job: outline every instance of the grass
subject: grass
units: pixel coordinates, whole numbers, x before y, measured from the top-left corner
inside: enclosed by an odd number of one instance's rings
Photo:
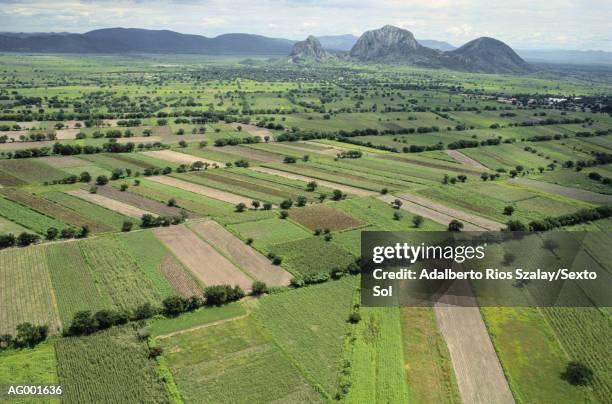
[[[82,214],[97,221],[104,223],[108,226],[115,230],[120,230],[124,221],[131,221],[133,220],[121,214],[84,200],[62,192],[53,191],[53,192],[44,193],[43,196],[48,199]]]
[[[0,352],[0,385],[4,386],[11,385],[58,385],[58,379],[56,367],[56,360],[53,343],[45,342],[32,349],[8,350],[4,352]],[[16,399],[14,398],[9,401],[12,403],[33,403],[40,402],[40,399],[31,398]],[[59,403],[61,400],[48,397],[47,396],[46,403]]]
[[[261,299],[254,314],[262,327],[291,359],[307,378],[330,397],[336,393],[337,378],[342,358],[342,346],[354,288],[354,277],[346,277],[339,280],[296,290],[291,293],[284,293],[267,296]]]
[[[324,241],[323,236],[311,237],[274,245],[270,246],[269,250],[277,256],[282,258],[282,266],[294,274],[308,275],[323,272],[328,272],[334,268],[347,268],[350,263],[355,262],[355,257],[343,248],[335,243],[330,241]]]
[[[123,233],[116,236],[117,240],[120,242],[122,246],[143,271],[147,277],[161,296],[166,297],[176,293],[161,272],[161,267],[163,259],[169,252],[165,246],[157,239],[151,231],[137,231],[135,232]]]
[[[551,329],[538,309],[530,308],[489,307],[481,308],[481,312],[514,396],[517,402],[550,402],[567,403],[588,402],[591,397],[590,392],[586,389],[573,386],[561,378],[568,360]]]
[[[152,282],[129,254],[125,251],[117,240],[111,237],[98,237],[100,238],[82,241],[80,245],[82,250],[83,257],[92,271],[95,283],[102,289],[108,293],[114,306],[121,310],[131,310],[144,303],[158,304],[163,299]]]
[[[0,215],[29,229],[30,230],[40,234],[45,234],[48,228],[53,227],[57,229],[68,227],[65,223],[37,212],[3,197],[0,197]]]
[[[163,335],[178,331],[185,330],[218,321],[240,316],[247,313],[240,303],[231,303],[224,306],[206,308],[202,308],[196,311],[186,313],[174,318],[165,318],[152,320],[147,327],[152,337]]]
[[[13,159],[9,160],[3,159],[0,162],[0,170],[7,172],[25,182],[35,184],[37,183],[50,182],[54,180],[60,180],[68,176],[62,171],[34,159]]]
[[[49,244],[45,250],[51,280],[56,297],[59,314],[65,328],[69,326],[76,312],[85,310],[96,311],[113,307],[109,292],[94,280],[93,274],[84,259],[78,242]]]
[[[117,327],[85,337],[64,338],[56,341],[55,345],[60,383],[65,392],[61,402],[70,403],[81,403],[85,402],[106,403],[129,402],[163,403],[169,401],[163,381],[157,371],[155,360],[149,358],[147,343],[138,341],[133,328],[128,327]]]
[[[411,402],[406,380],[402,350],[402,329],[400,325],[399,309],[394,307],[387,308],[361,307],[360,312],[362,319],[355,327],[354,333],[355,339],[352,355],[352,384],[345,402],[352,403],[360,403],[371,402],[386,403]]]
[[[400,319],[403,335],[403,351],[406,373],[406,380],[411,401],[418,402],[434,402],[457,403],[461,402],[457,383],[447,347],[444,338],[438,329],[433,309],[429,308],[405,307],[400,309]]]
[[[0,308],[0,335],[8,333],[14,335],[16,327],[19,323],[28,322],[39,325],[48,325],[50,333],[57,333],[59,329],[59,320],[53,291],[46,263],[43,247],[36,246],[25,249],[11,249],[0,251]]]
[[[165,349],[165,358],[183,398],[187,402],[236,403],[250,403],[285,402],[289,403],[310,402],[322,402],[321,398],[307,383],[298,371],[277,347],[260,332],[252,319],[247,317],[173,336],[167,339],[159,339],[158,343]]]
[[[268,219],[251,221],[229,225],[228,228],[239,235],[242,239],[252,238],[254,240],[253,244],[258,250],[267,251],[272,245],[284,242],[297,240],[309,237],[312,234],[290,221],[281,219],[277,217]]]

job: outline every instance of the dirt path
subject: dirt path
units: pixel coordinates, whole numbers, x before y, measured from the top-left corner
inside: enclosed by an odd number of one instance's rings
[[[190,227],[212,245],[239,265],[239,266],[253,277],[264,282],[270,286],[287,286],[292,277],[291,274],[280,267],[272,264],[268,259],[246,244],[223,227],[214,221],[197,222]]]
[[[453,220],[458,218],[448,215],[418,204],[388,194],[379,196],[378,199],[391,204],[396,199],[402,200],[402,204],[401,208],[417,215],[423,216],[423,217],[444,225],[448,225]],[[484,228],[473,225],[473,224],[464,222],[464,231],[484,231]]]
[[[596,203],[608,204],[612,203],[612,195],[607,195],[585,190],[568,187],[546,182],[521,178],[517,178],[509,180],[522,185],[558,195],[567,197],[587,202]]]
[[[162,228],[156,228],[154,232],[158,239],[163,242],[184,265],[191,270],[197,278],[201,280],[203,284],[207,286],[216,285],[237,285],[246,291],[250,291],[253,280],[241,271],[231,262],[184,225],[179,225]]]
[[[254,136],[260,137],[264,141],[265,136],[269,136],[269,140],[272,141],[274,140],[273,134],[269,129],[260,127],[254,125],[244,124],[234,122],[230,124],[236,130],[238,126],[242,126],[242,130]]]
[[[239,203],[244,203],[248,206],[250,206],[252,199],[201,185],[182,180],[177,178],[166,176],[158,176],[154,177],[148,177],[149,180],[174,187],[208,197],[230,203],[235,205]]]
[[[235,321],[248,317],[248,314],[244,314],[236,317],[229,318],[208,323],[200,325],[195,326],[181,330],[175,331],[170,333],[157,336],[156,339],[162,339],[169,338],[173,336],[194,331],[223,324],[224,323]]]
[[[107,197],[102,195],[89,193],[88,191],[79,189],[67,192],[72,195],[87,201],[101,206],[113,211],[115,211],[127,216],[139,219],[145,214],[151,214],[156,216],[156,214],[124,203]]]
[[[147,156],[177,164],[183,164],[190,165],[198,161],[212,165],[216,164],[216,165],[220,167],[225,166],[222,163],[191,155],[170,150],[160,150],[158,151],[150,151],[142,152],[142,154]]]
[[[489,169],[477,161],[466,155],[457,150],[445,150],[446,154],[447,154],[460,163],[484,170],[488,170]]]
[[[464,403],[503,404],[514,403],[513,397],[483,320],[467,281],[456,281],[448,290],[446,296],[441,297],[442,302],[435,303],[434,310],[440,330],[446,341],[457,380],[461,396]],[[465,307],[453,305],[460,300],[473,306]]]
[[[292,173],[265,167],[252,167],[251,169],[255,171],[279,176],[290,179],[299,180],[306,182],[314,181],[318,184],[333,189],[337,189],[343,192],[359,196],[370,196],[376,194],[376,192],[350,186],[329,181]]]
[[[471,224],[481,229],[493,231],[498,231],[505,228],[504,224],[453,208],[426,198],[412,194],[402,194],[397,196],[405,202],[407,201],[420,206],[452,217],[464,223],[464,225]],[[468,228],[464,226],[464,230],[468,230]]]

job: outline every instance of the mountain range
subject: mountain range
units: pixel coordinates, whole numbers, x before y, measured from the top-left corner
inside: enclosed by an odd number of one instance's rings
[[[22,33],[0,32],[0,52],[59,53],[184,53],[211,54],[230,54],[284,56],[290,53],[296,41],[282,38],[272,38],[258,35],[230,33],[211,38],[199,35],[188,35],[166,30],[150,30],[127,28],[107,28],[80,34],[62,32],[58,33]],[[527,61],[541,63],[598,64],[612,64],[612,52],[595,51],[549,50],[551,49],[525,50],[517,49],[516,53]],[[360,38],[353,35],[342,35],[322,36],[318,38],[324,50],[331,52],[349,52]],[[429,39],[416,39],[420,45],[431,49],[447,52],[457,48],[446,42]]]

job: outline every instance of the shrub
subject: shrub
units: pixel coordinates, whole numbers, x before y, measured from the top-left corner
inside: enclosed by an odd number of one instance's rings
[[[448,227],[448,231],[457,232],[458,232],[462,230],[464,226],[463,223],[457,220],[453,219],[449,224]]]
[[[244,291],[238,286],[232,287],[228,285],[216,285],[204,288],[204,294],[206,305],[210,306],[215,305],[220,305],[239,300],[240,299],[245,296]]]
[[[565,372],[563,374],[563,378],[569,382],[570,384],[584,386],[591,384],[593,379],[593,371],[587,366],[579,362],[575,361],[570,361],[567,365]]]
[[[252,289],[251,294],[254,296],[258,296],[268,292],[268,287],[265,282],[258,281],[254,281],[252,285]]]

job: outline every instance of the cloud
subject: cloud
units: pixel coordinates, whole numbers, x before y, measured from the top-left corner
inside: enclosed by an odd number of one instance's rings
[[[212,36],[232,32],[245,32],[296,39],[312,34],[316,35],[352,33],[356,35],[386,24],[393,24],[412,31],[416,37],[443,40],[458,45],[482,35],[493,36],[517,48],[537,47],[574,48],[585,47],[612,51],[612,35],[609,26],[612,4],[607,0],[557,0],[553,2],[522,0],[379,0],[246,0],[56,0],[52,1],[32,0],[0,0],[0,12],[1,30],[34,32],[49,31],[85,32],[92,29],[117,26],[175,30],[180,32]]]

